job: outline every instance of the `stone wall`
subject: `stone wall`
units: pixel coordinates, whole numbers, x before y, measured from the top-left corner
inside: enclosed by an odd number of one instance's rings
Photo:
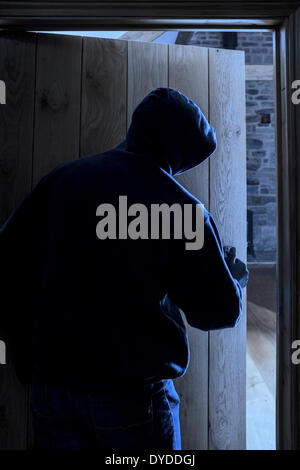
[[[264,262],[276,260],[276,170],[275,147],[275,97],[274,82],[270,80],[246,80],[247,152],[247,193],[249,216],[253,218],[253,245],[254,251],[249,250],[248,261],[259,261]],[[238,32],[235,37],[221,32],[198,31],[193,33],[179,32],[176,43],[183,44],[197,45],[207,47],[225,48],[241,50],[245,52],[245,65],[273,65],[273,36],[271,32]]]

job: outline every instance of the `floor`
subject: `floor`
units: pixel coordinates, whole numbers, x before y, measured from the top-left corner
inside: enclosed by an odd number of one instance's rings
[[[255,265],[250,268],[250,275],[247,294],[247,450],[272,450],[276,448],[275,425],[276,358],[276,300],[275,265]]]

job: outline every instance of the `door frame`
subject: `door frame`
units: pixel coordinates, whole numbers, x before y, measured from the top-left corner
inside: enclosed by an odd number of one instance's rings
[[[202,1],[156,2],[149,0],[145,2],[109,1],[111,2],[88,2],[58,1],[53,4],[43,1],[0,1],[1,18],[0,23],[0,30],[38,30],[162,30],[229,29],[248,29],[267,28],[275,31],[276,61],[275,60],[276,87],[277,135],[276,139],[277,151],[277,193],[278,197],[277,222],[278,247],[277,256],[277,372],[276,417],[277,449],[300,449],[300,402],[298,398],[300,391],[300,367],[291,362],[292,342],[300,337],[300,211],[296,212],[300,202],[300,191],[297,187],[297,182],[300,178],[300,154],[300,119],[300,105],[292,104],[292,82],[300,77],[300,43],[300,2],[295,0],[287,2],[269,1],[261,2],[253,0],[228,2],[223,0],[206,2]]]

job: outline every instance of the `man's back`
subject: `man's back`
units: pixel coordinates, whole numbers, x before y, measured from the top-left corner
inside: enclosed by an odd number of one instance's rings
[[[8,318],[6,330],[14,352],[20,375],[25,382],[30,374],[29,360],[20,352],[25,340],[21,333],[12,335],[13,325],[20,300],[24,301],[26,315],[18,314],[19,332],[28,332],[27,345],[32,342],[32,358],[38,367],[40,376],[45,382],[84,385],[89,389],[101,386],[113,387],[114,381],[153,382],[182,375],[188,366],[189,352],[186,332],[179,308],[183,310],[189,323],[194,327],[206,330],[233,326],[238,322],[241,311],[241,289],[238,282],[232,277],[224,259],[223,248],[213,218],[204,210],[204,247],[197,250],[187,250],[184,237],[175,240],[162,237],[160,230],[156,236],[151,236],[151,217],[146,216],[149,236],[132,237],[124,235],[134,217],[126,214],[125,208],[119,209],[120,197],[134,213],[137,203],[146,208],[149,215],[154,204],[164,204],[168,206],[191,204],[195,213],[201,203],[177,183],[172,176],[195,166],[205,160],[216,148],[215,132],[196,105],[177,91],[170,89],[158,89],[150,93],[136,109],[126,138],[120,145],[104,153],[61,165],[45,176],[8,221],[0,233],[2,263],[6,268],[8,286],[11,275],[21,294],[17,300],[7,288],[7,303],[13,314]],[[107,218],[107,228],[99,215],[105,216],[105,208],[115,208]],[[144,217],[142,227],[135,227],[134,232],[146,230]],[[113,231],[107,238],[100,235],[106,230]],[[7,255],[13,246],[13,257]]]
[[[187,365],[188,353],[185,329],[178,309],[174,306],[168,316],[162,306],[162,302],[168,291],[172,265],[177,261],[171,240],[151,239],[151,219],[148,225],[149,239],[120,238],[119,216],[126,217],[127,209],[118,205],[120,196],[126,200],[128,208],[134,204],[143,204],[150,215],[152,204],[195,203],[194,199],[182,190],[173,179],[148,158],[121,150],[112,150],[104,154],[84,158],[59,168],[50,181],[44,213],[45,219],[41,257],[43,261],[41,269],[41,281],[37,309],[36,355],[42,364],[47,378],[53,373],[53,381],[61,371],[61,378],[71,381],[78,378],[79,383],[97,380],[102,376],[109,382],[115,377],[127,379],[154,381],[164,377],[175,377],[182,374]],[[116,238],[99,239],[96,232],[97,223],[102,219],[95,214],[101,204],[111,204],[116,210]],[[127,216],[126,228],[135,217]]]

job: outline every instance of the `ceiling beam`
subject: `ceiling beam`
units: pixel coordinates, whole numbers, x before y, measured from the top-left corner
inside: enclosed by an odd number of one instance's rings
[[[94,29],[121,30],[127,31],[140,29],[144,30],[189,29],[193,30],[205,25],[209,27],[221,26],[228,27],[233,25],[246,27],[263,26],[279,24],[299,6],[299,0],[281,1],[265,0],[264,2],[256,0],[232,1],[228,0],[210,1],[178,1],[174,2],[153,0],[141,1],[94,1],[87,0],[83,2],[75,0],[38,1],[14,0],[6,1],[0,0],[0,27],[4,28],[10,26],[16,29],[26,28],[37,29],[53,28]]]
[[[194,32],[192,31],[179,31],[176,41],[176,44],[187,45],[189,45],[193,35],[194,35]]]
[[[152,42],[166,32],[164,31],[128,31],[119,37],[118,39],[126,40],[141,41]]]

